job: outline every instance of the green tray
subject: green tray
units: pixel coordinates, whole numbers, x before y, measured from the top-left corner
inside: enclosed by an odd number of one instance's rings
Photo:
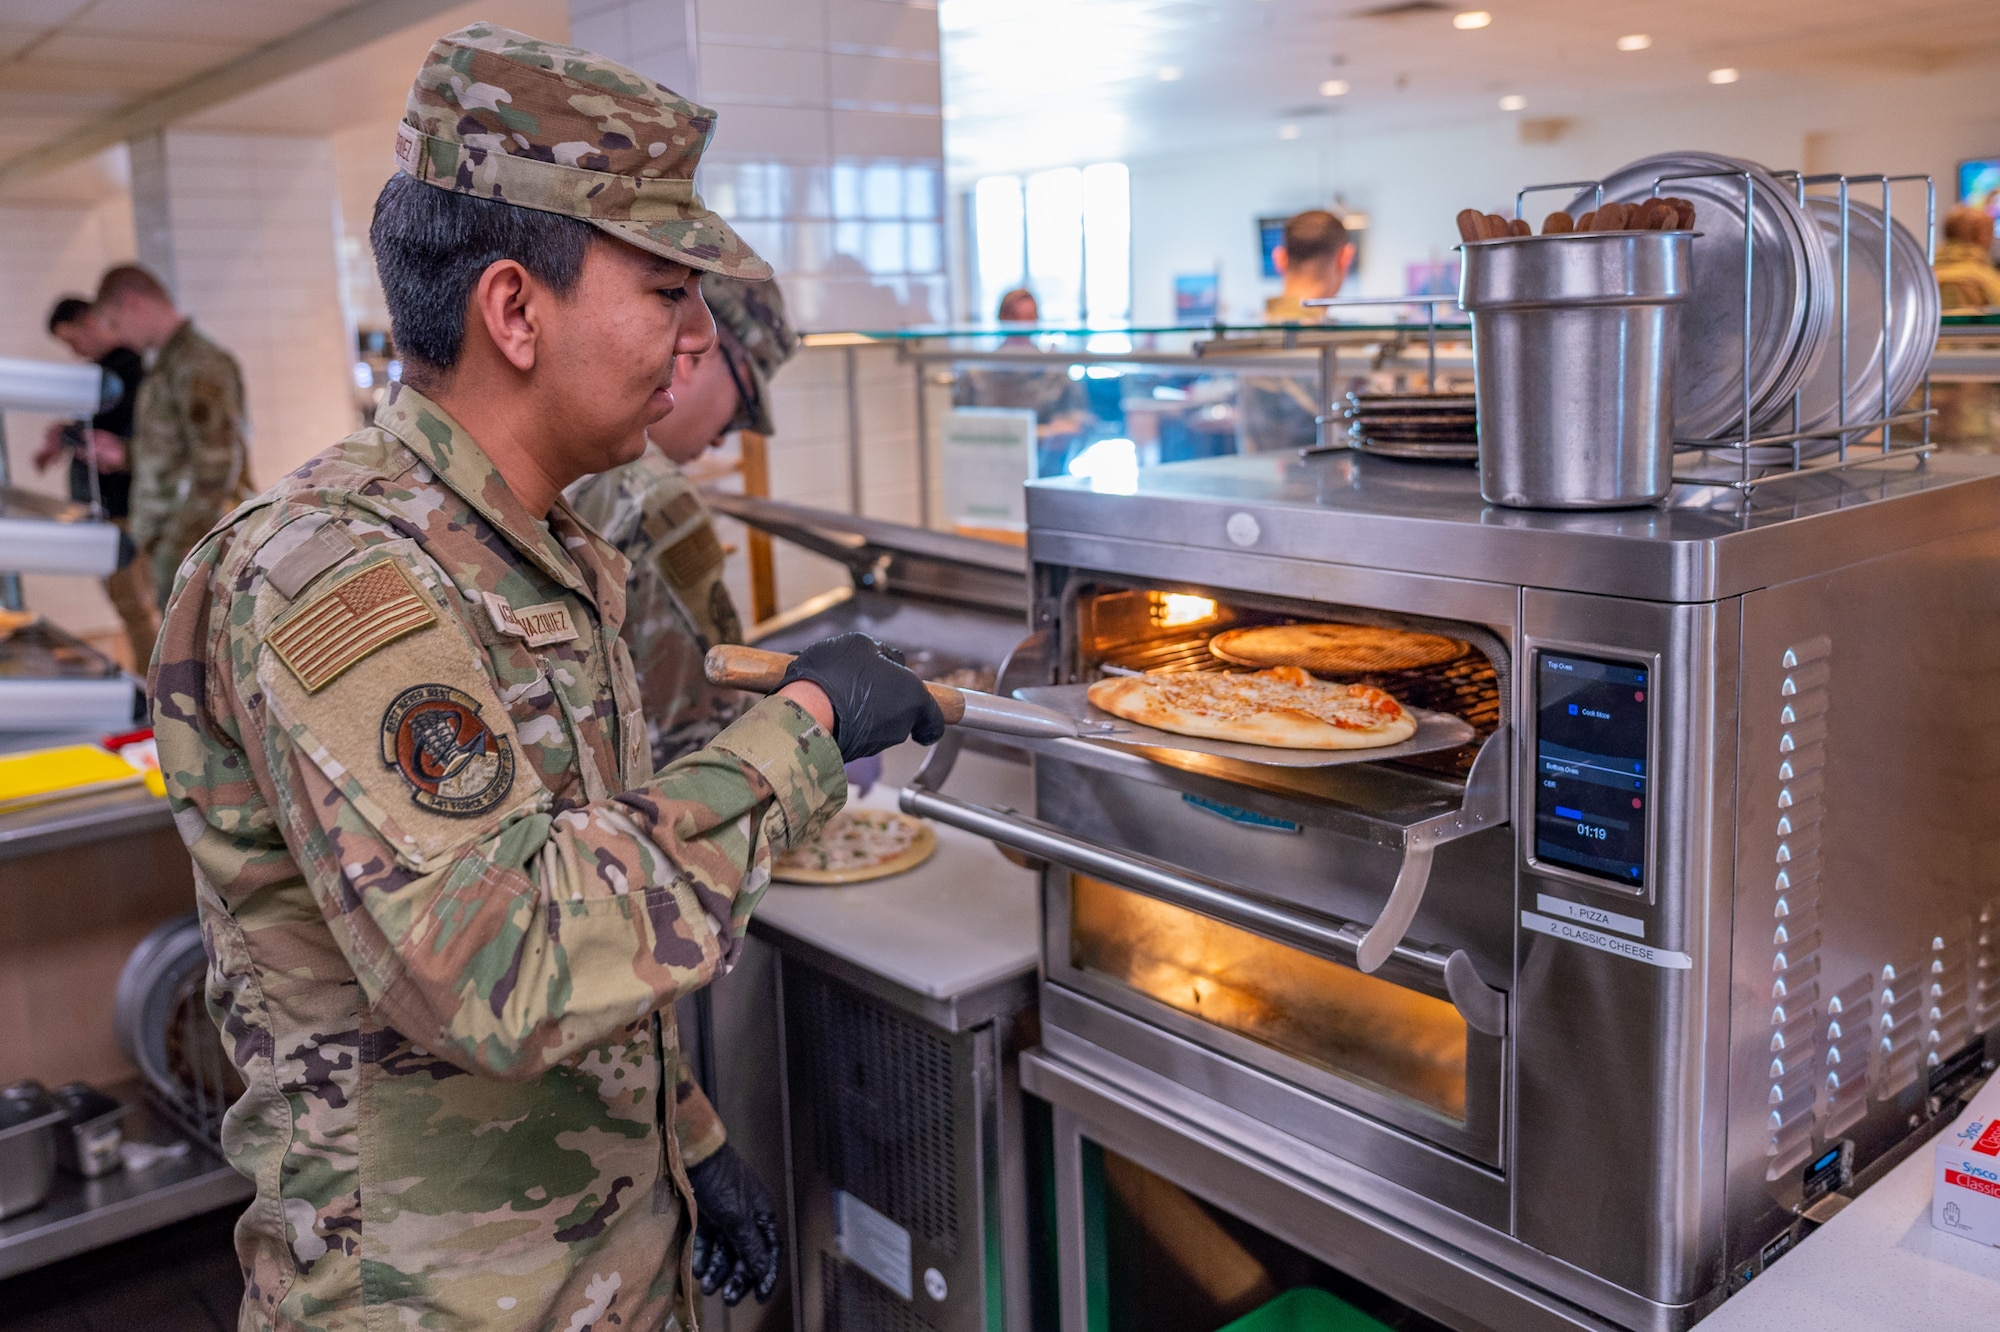
[[[1219,1332],[1393,1332],[1388,1326],[1328,1292],[1313,1287],[1300,1287],[1287,1292],[1223,1328]]]

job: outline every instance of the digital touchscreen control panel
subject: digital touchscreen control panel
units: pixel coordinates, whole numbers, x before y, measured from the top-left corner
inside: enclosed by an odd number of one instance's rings
[[[1537,730],[1534,853],[1537,860],[1637,888],[1645,885],[1647,812],[1650,804],[1649,703],[1652,687],[1649,667],[1549,652],[1538,654],[1536,685]]]

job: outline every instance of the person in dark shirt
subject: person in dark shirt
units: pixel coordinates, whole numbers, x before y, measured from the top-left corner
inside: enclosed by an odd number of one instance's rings
[[[93,501],[91,460],[97,464],[96,498],[109,519],[126,530],[131,484],[129,445],[133,434],[135,404],[145,365],[137,351],[119,344],[93,312],[91,302],[79,296],[67,296],[57,301],[48,318],[48,331],[80,358],[96,362],[105,373],[104,407],[89,421],[53,422],[33,462],[39,472],[67,453],[71,498],[87,504]],[[158,627],[158,613],[149,573],[128,538],[121,537],[118,569],[105,579],[106,592],[121,618],[133,656],[132,668],[142,672],[150,659]]]

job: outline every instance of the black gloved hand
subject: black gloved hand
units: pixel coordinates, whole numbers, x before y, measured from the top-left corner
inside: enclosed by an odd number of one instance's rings
[[[944,735],[945,723],[937,705],[918,678],[871,636],[855,631],[809,645],[792,660],[781,684],[802,680],[819,686],[829,696],[836,717],[835,738],[845,762],[873,755],[912,737],[925,746],[934,744]]]
[[[734,1307],[750,1292],[760,1304],[770,1300],[782,1269],[783,1246],[774,1205],[759,1178],[727,1142],[718,1151],[686,1172],[696,1201],[697,1223],[693,1241],[692,1271],[704,1294],[719,1294],[726,1306]]]

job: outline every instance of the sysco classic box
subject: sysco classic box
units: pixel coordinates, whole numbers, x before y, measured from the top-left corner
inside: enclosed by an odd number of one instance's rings
[[[1995,1078],[1977,1095],[1954,1127],[1936,1141],[1932,1223],[1936,1228],[1992,1246],[2000,1246],[2000,1078]]]

